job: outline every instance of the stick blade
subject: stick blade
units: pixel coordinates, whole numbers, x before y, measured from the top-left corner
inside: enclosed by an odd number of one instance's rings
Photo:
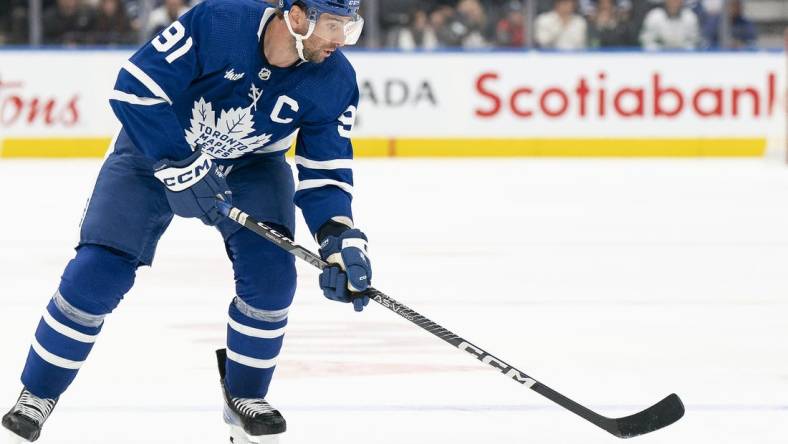
[[[625,417],[612,420],[615,424],[607,430],[619,438],[629,438],[649,433],[658,430],[674,423],[684,416],[685,410],[684,406],[679,396],[674,393],[668,396],[656,404],[638,413]]]

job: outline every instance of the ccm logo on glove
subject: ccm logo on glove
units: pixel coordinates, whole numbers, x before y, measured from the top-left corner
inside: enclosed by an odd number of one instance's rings
[[[181,168],[171,167],[155,172],[154,176],[158,179],[169,189],[176,192],[183,191],[204,178],[210,171],[213,164],[212,160],[208,155],[203,153],[193,163]],[[217,170],[217,175],[222,176]]]
[[[224,220],[224,216],[216,203],[218,199],[232,204],[232,194],[226,182],[224,175],[218,170],[217,166],[207,154],[197,151],[188,158],[178,161],[162,160],[154,165],[154,176],[163,183],[167,200],[174,214],[184,217],[194,217],[198,218],[207,225],[215,225]]]

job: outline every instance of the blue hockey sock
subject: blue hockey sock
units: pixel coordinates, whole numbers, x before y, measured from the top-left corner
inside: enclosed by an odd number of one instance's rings
[[[267,393],[282,345],[289,307],[292,302],[296,286],[296,274],[293,256],[249,230],[240,230],[226,241],[228,254],[232,261],[235,274],[237,296],[230,305],[227,332],[226,385],[231,398],[263,398]],[[287,228],[274,225],[276,229],[287,234]]]
[[[287,309],[272,311],[254,309],[238,298],[230,305],[227,332],[226,384],[230,396],[244,398],[263,398],[267,393],[276,365],[276,361],[282,346],[287,317]]]
[[[104,317],[115,308],[122,297],[132,286],[137,265],[135,261],[116,252],[99,246],[88,245],[79,249],[77,255],[66,268],[58,290],[49,303],[38,325],[21,378],[25,387],[36,396],[44,398],[57,398],[66,390],[87,358],[103,325]]]
[[[78,371],[90,352],[103,323],[99,317],[84,316],[86,313],[80,311],[67,302],[58,290],[48,305],[38,325],[21,378],[26,388],[37,396],[45,398],[56,398],[62,394],[75,377]]]

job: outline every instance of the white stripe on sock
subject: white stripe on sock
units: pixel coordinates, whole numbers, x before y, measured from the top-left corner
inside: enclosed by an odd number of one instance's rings
[[[47,362],[58,367],[75,370],[79,369],[85,361],[72,361],[53,354],[48,351],[34,338],[33,338],[31,346],[37,355]]]
[[[90,335],[82,333],[61,323],[52,317],[48,310],[45,310],[43,316],[44,322],[51,328],[62,335],[79,342],[86,343],[95,343],[97,336],[95,335]]]
[[[259,359],[241,355],[227,348],[226,352],[227,358],[240,364],[255,368],[262,369],[266,369],[274,367],[276,364],[276,359]]]
[[[265,330],[251,327],[241,324],[229,317],[228,326],[237,332],[246,336],[264,339],[273,339],[284,335],[285,331],[285,327],[274,330]]]

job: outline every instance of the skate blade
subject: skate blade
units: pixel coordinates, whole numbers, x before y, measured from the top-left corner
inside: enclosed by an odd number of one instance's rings
[[[279,444],[281,434],[253,436],[249,435],[240,427],[232,425],[230,427],[230,442],[233,444]]]
[[[0,438],[1,442],[8,444],[29,444],[29,441],[28,441],[16,434],[7,430],[1,428],[5,434],[6,437]]]

